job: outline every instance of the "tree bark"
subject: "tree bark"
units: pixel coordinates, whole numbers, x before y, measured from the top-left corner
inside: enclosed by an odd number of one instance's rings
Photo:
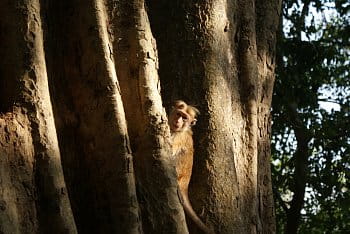
[[[155,42],[151,32],[147,14],[144,8],[144,1],[135,0],[122,2],[113,2],[110,6],[111,29],[114,33],[113,52],[116,63],[117,72],[123,96],[131,139],[132,147],[134,151],[138,193],[145,233],[188,233],[182,206],[177,195],[177,189],[175,168],[171,161],[170,134],[166,114],[161,101],[158,73],[158,57]],[[113,17],[117,14],[121,17]]]
[[[35,0],[27,1],[1,1],[0,6],[1,19],[0,26],[2,33],[0,39],[1,63],[0,62],[1,92],[2,112],[0,116],[0,167],[1,171],[0,190],[0,233],[76,233],[76,229],[64,179],[50,99],[44,53],[39,1]]]
[[[42,1],[48,13],[44,16],[47,22],[47,57],[57,130],[60,143],[65,171],[73,208],[79,232],[84,233],[141,233],[142,229],[136,193],[132,154],[122,100],[114,63],[110,50],[112,45],[108,33],[106,8],[103,1],[93,1],[71,0],[67,1]]]

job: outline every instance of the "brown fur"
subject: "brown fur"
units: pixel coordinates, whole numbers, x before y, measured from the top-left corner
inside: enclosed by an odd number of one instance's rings
[[[192,173],[193,157],[194,150],[193,147],[193,142],[191,126],[195,124],[196,120],[196,116],[199,112],[195,107],[188,105],[182,101],[176,101],[170,113],[169,119],[169,123],[171,131],[172,143],[173,156],[175,160],[176,164],[177,179],[179,188],[180,195],[180,199],[183,205],[184,209],[186,213],[194,222],[200,229],[206,233],[213,233],[201,220],[193,209],[188,196],[188,188]],[[182,119],[186,119],[183,122]]]

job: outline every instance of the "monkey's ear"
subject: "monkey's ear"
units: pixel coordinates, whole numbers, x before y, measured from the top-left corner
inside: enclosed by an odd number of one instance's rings
[[[194,121],[191,122],[191,126],[194,126],[196,124],[197,120],[196,118],[192,120]]]

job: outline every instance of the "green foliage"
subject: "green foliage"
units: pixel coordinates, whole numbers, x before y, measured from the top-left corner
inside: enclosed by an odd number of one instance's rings
[[[298,179],[306,178],[306,188],[299,229],[299,233],[347,233],[350,228],[350,100],[350,4],[348,0],[285,0],[283,4],[283,23],[279,37],[277,51],[277,65],[273,104],[272,169],[274,184],[278,233],[284,233],[287,220],[287,214],[292,204]],[[307,146],[307,160],[299,160],[297,152],[303,145]],[[335,103],[339,110],[326,110],[319,104]],[[305,174],[301,175],[294,174],[298,166],[306,166]]]

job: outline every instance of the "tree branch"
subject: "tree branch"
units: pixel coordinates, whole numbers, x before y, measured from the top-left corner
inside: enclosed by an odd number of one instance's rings
[[[297,233],[301,215],[300,212],[303,206],[305,190],[307,180],[308,172],[308,159],[309,155],[308,150],[308,142],[312,139],[312,135],[307,128],[306,125],[300,117],[297,111],[297,107],[293,105],[288,105],[287,109],[289,113],[289,120],[294,130],[297,142],[297,150],[293,156],[295,168],[294,175],[293,173],[294,187],[291,189],[294,193],[293,198],[291,202],[291,206],[288,210],[287,214],[286,233],[291,234]]]
[[[301,34],[303,27],[304,29],[305,23],[305,19],[307,13],[308,13],[310,2],[311,4],[311,0],[306,0],[304,4],[299,18],[296,23],[296,30],[298,33],[298,38],[301,42]]]
[[[317,100],[321,102],[325,102],[332,103],[342,105],[343,103],[336,101],[338,100],[329,99],[325,99],[327,98],[323,99],[322,98]]]

